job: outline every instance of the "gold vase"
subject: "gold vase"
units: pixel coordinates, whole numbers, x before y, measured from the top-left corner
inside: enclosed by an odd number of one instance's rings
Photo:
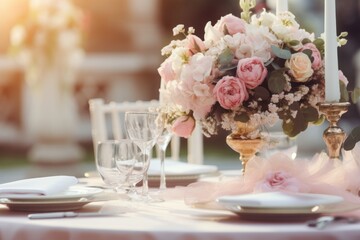
[[[320,112],[324,114],[329,123],[329,127],[324,131],[323,136],[326,145],[328,150],[328,154],[331,159],[339,159],[340,157],[341,148],[345,139],[345,133],[342,128],[338,126],[338,122],[343,114],[346,113],[350,105],[350,102],[327,103],[319,103],[319,108]]]
[[[263,138],[259,137],[252,139],[247,138],[248,134],[252,132],[256,131],[256,127],[246,123],[237,122],[237,129],[232,132],[231,134],[226,137],[226,142],[230,148],[237,152],[240,156],[239,158],[242,163],[242,172],[245,172],[248,161],[252,159],[261,148],[263,146],[264,142]]]

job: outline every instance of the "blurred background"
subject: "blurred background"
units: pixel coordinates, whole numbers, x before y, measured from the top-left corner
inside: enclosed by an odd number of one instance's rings
[[[156,70],[163,60],[160,52],[162,47],[168,44],[172,38],[172,28],[181,23],[187,27],[194,26],[197,36],[203,36],[204,25],[210,20],[213,24],[221,17],[229,13],[239,15],[239,5],[237,0],[103,0],[74,0],[70,2],[81,12],[78,19],[81,36],[81,43],[78,47],[81,51],[80,61],[69,69],[71,74],[67,100],[58,97],[57,101],[50,101],[56,95],[62,96],[54,86],[46,88],[41,98],[36,100],[34,93],[38,87],[32,87],[29,73],[26,69],[29,65],[19,63],[19,58],[14,58],[11,46],[11,32],[17,24],[23,23],[29,19],[30,0],[0,0],[0,170],[8,175],[1,174],[2,178],[17,177],[25,173],[30,176],[40,172],[49,175],[48,169],[52,168],[58,171],[71,169],[79,174],[93,167],[94,161],[88,101],[93,98],[102,98],[106,101],[128,101],[157,99],[160,80]],[[360,86],[360,34],[359,30],[360,18],[360,0],[337,0],[337,32],[349,31],[348,44],[339,49],[339,66],[349,81],[349,87]],[[323,9],[324,0],[307,0],[301,1],[289,0],[289,10],[293,12],[303,28],[318,35],[323,32]],[[217,164],[224,167],[236,161],[238,157],[224,142],[227,133],[222,133],[217,137],[205,140],[205,161],[219,160]],[[68,131],[66,138],[72,143],[72,148],[64,148],[63,152],[73,151],[73,155],[49,161],[40,157],[38,149],[34,149],[37,142],[49,143],[54,140],[53,136],[57,134],[54,128],[58,128],[61,133]],[[325,148],[321,136],[325,126],[310,128],[298,137],[299,152],[306,156]],[[344,115],[342,126],[346,130],[360,123],[359,108],[353,105],[348,113]],[[276,1],[259,1],[255,11],[260,11],[264,8],[274,12]],[[76,126],[67,124],[75,110]],[[30,168],[23,172],[13,172],[20,167]],[[52,119],[59,122],[55,125],[47,124]],[[70,105],[63,106],[68,100]]]

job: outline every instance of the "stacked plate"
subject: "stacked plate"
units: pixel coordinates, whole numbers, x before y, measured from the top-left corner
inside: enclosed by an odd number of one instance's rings
[[[261,214],[264,215],[268,214],[275,215],[307,215],[318,214],[326,212],[337,204],[343,202],[343,198],[339,196],[319,194],[301,193],[273,192],[267,192],[265,193],[248,194],[232,196],[224,196],[217,199],[217,202],[225,208],[239,215],[257,215]]]
[[[203,165],[193,164],[167,159],[165,161],[165,171],[167,187],[181,186],[185,186],[193,182],[196,182],[201,176],[215,173],[218,171],[217,166],[211,165]],[[150,166],[148,172],[149,182],[150,187],[159,187],[160,177],[160,159],[151,159]]]
[[[46,196],[46,195],[17,194],[2,194],[0,200],[0,204],[5,204],[10,210],[15,211],[38,212],[63,211],[67,211],[76,210],[93,201],[97,195],[101,193],[104,190],[97,188],[86,187],[80,186],[72,186],[67,190],[59,194]]]

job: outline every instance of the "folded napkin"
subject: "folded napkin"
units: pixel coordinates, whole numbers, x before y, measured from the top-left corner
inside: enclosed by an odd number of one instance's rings
[[[69,187],[78,183],[78,178],[71,176],[50,176],[48,177],[30,178],[2,184],[0,184],[0,196],[9,195],[54,195],[63,192],[69,188]]]
[[[203,165],[193,164],[177,161],[171,160],[167,160],[166,158],[165,163],[165,171],[166,175],[171,175],[175,176],[184,175],[192,175],[205,174],[214,172],[218,171],[217,166],[211,165]],[[151,159],[149,168],[148,173],[151,176],[156,176],[160,175],[160,160],[158,159]]]

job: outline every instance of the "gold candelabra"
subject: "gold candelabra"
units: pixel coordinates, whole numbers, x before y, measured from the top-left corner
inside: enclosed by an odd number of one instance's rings
[[[320,112],[324,114],[329,123],[329,127],[325,130],[323,134],[323,138],[327,146],[329,157],[332,159],[339,159],[340,155],[340,151],[343,143],[345,139],[345,132],[338,126],[338,122],[343,114],[346,113],[350,104],[349,102],[325,103],[319,103],[319,108]]]

